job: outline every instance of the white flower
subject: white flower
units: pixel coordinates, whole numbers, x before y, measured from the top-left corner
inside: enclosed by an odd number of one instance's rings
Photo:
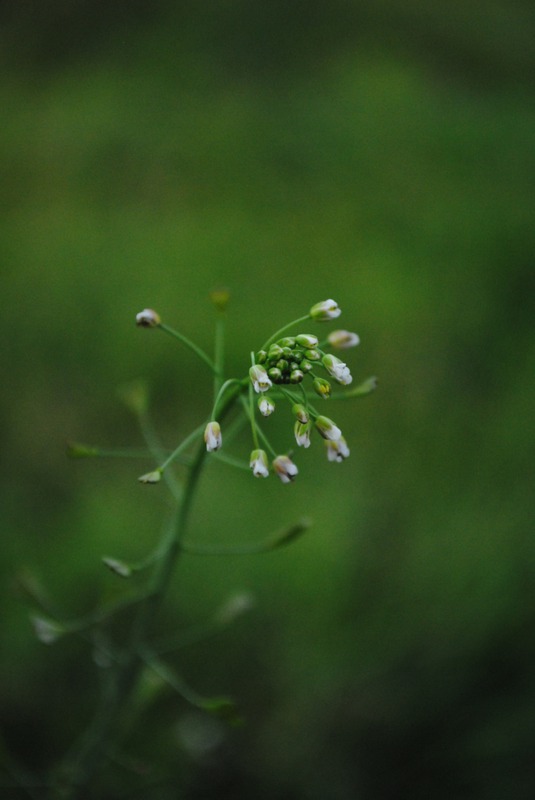
[[[251,452],[250,461],[250,468],[252,469],[254,477],[268,477],[269,473],[267,456],[264,450],[257,449]]]
[[[258,407],[261,413],[265,418],[271,415],[275,409],[275,404],[270,398],[263,394],[258,400]]]
[[[324,416],[318,416],[315,422],[318,431],[323,438],[332,441],[337,441],[342,437],[342,433],[332,420]]]
[[[211,421],[206,426],[204,434],[204,440],[206,444],[206,448],[208,452],[212,452],[221,448],[222,444],[222,438],[220,426],[217,421]]]
[[[330,375],[336,379],[339,384],[348,385],[352,382],[352,377],[349,369],[346,364],[336,357],[330,354],[323,356],[322,362]]]
[[[336,441],[325,440],[325,444],[327,448],[327,456],[329,461],[333,461],[340,462],[349,457],[350,451],[344,438],[345,437],[341,437]]]
[[[331,346],[340,349],[347,349],[358,345],[360,341],[358,334],[344,330],[337,330],[330,333],[327,338]]]
[[[310,447],[310,434],[311,422],[303,423],[297,420],[294,426],[294,432],[297,445],[306,448]]]
[[[282,482],[286,484],[292,481],[298,473],[298,469],[288,456],[281,455],[276,457],[273,462],[273,468],[280,478]]]
[[[136,325],[143,327],[155,327],[159,325],[161,321],[160,317],[157,312],[152,309],[145,309],[136,315]]]
[[[329,299],[316,304],[311,308],[309,313],[311,318],[317,321],[326,321],[337,318],[341,314],[341,310],[333,299]]]
[[[272,384],[272,383],[264,367],[260,365],[255,365],[250,368],[249,373],[254,389],[258,393],[268,391]]]

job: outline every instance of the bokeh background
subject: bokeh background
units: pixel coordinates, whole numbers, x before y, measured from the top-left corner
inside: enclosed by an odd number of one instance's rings
[[[117,390],[140,377],[151,387],[153,417],[165,443],[172,447],[210,412],[211,379],[190,353],[160,333],[135,329],[134,314],[148,305],[206,349],[212,348],[214,316],[207,294],[219,284],[231,289],[227,349],[229,374],[244,374],[249,355],[273,330],[331,296],[343,307],[342,326],[360,333],[362,344],[347,357],[356,379],[378,375],[380,388],[371,397],[328,407],[350,441],[352,457],[342,465],[328,464],[319,446],[300,455],[298,482],[256,481],[222,463],[209,466],[196,504],[189,536],[200,542],[251,541],[306,514],[315,522],[306,536],[284,550],[238,558],[184,558],[160,625],[169,637],[204,623],[236,592],[255,598],[252,609],[219,634],[172,654],[171,661],[197,692],[235,697],[247,724],[235,729],[191,709],[181,698],[161,690],[132,719],[131,736],[102,779],[101,797],[330,799],[528,798],[534,795],[535,620],[532,467],[534,191],[535,187],[534,6],[519,0],[477,2],[320,0],[30,1],[3,3],[0,10],[2,391],[1,718],[5,797],[21,798],[26,768],[39,776],[59,759],[87,722],[98,688],[98,670],[85,639],[69,636],[48,647],[35,639],[28,617],[33,607],[21,586],[36,585],[63,614],[76,616],[125,591],[125,584],[102,567],[101,555],[138,560],[155,544],[168,510],[164,491],[135,481],[152,461],[67,461],[64,446],[68,438],[106,446],[140,446],[141,435]],[[276,440],[289,446],[290,418],[282,413],[268,421]],[[247,458],[250,446],[246,439],[233,452]]]

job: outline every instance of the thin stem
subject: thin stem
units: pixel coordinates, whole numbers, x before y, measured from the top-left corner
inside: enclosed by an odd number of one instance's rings
[[[195,493],[207,454],[205,443],[201,441],[188,472],[186,483],[178,507],[176,521],[162,549],[162,558],[157,562],[148,592],[142,602],[131,628],[129,646],[120,659],[107,670],[96,714],[73,754],[65,759],[62,774],[58,776],[56,797],[66,800],[83,800],[87,795],[87,788],[99,771],[113,741],[121,731],[121,715],[138,682],[144,663],[140,656],[155,618],[166,594],[181,550],[182,540],[185,532]],[[243,387],[241,381],[236,381],[234,391],[221,398],[220,420],[228,413]]]
[[[274,342],[285,332],[290,329],[294,326],[306,321],[310,319],[310,315],[308,313],[307,315],[297,319],[287,324],[273,334],[264,344],[261,348],[261,350],[265,350]]]
[[[225,342],[226,316],[224,312],[219,312],[216,320],[215,335],[214,358],[215,369],[214,378],[214,398],[216,397],[221,386],[224,372]]]
[[[209,367],[212,372],[217,373],[216,365],[205,352],[184,335],[170,327],[164,323],[160,323],[158,327],[165,332],[175,338],[191,350]]]
[[[189,446],[194,441],[201,435],[206,425],[203,424],[190,433],[177,447],[160,466],[158,469],[163,473],[167,466],[180,456]]]

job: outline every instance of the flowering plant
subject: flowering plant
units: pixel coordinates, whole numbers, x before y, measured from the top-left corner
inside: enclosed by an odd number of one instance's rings
[[[205,698],[189,688],[150,640],[154,624],[171,581],[178,558],[183,552],[212,553],[249,553],[269,551],[293,541],[308,528],[308,522],[302,519],[256,543],[222,547],[199,547],[184,538],[194,495],[206,458],[220,459],[251,471],[255,478],[266,478],[274,473],[284,485],[292,483],[299,473],[290,444],[305,448],[311,447],[314,435],[324,443],[328,462],[341,462],[350,455],[349,447],[336,422],[316,409],[315,402],[367,395],[376,387],[373,377],[348,390],[333,393],[333,383],[347,388],[354,381],[348,365],[326,348],[345,349],[360,343],[357,334],[342,330],[333,332],[323,341],[307,327],[335,319],[342,313],[336,302],[330,299],[313,305],[308,314],[288,324],[270,336],[258,350],[251,352],[248,370],[241,377],[224,379],[224,335],[228,293],[221,289],[211,295],[217,313],[215,349],[213,358],[181,333],[168,326],[154,309],[144,309],[135,317],[138,327],[163,331],[193,351],[214,375],[214,390],[211,409],[199,425],[171,452],[165,452],[149,424],[146,394],[139,385],[130,388],[124,399],[139,419],[150,452],[158,465],[138,478],[143,485],[167,483],[176,500],[175,522],[149,556],[137,565],[109,556],[102,558],[105,566],[121,579],[130,579],[136,572],[147,575],[143,589],[115,607],[102,608],[80,620],[66,620],[40,614],[33,617],[35,632],[43,643],[51,644],[67,634],[82,631],[102,650],[103,627],[131,606],[130,629],[116,640],[106,628],[107,643],[98,663],[106,667],[100,703],[92,723],[55,773],[57,796],[73,799],[87,797],[94,780],[121,733],[121,720],[145,671],[152,671],[194,706],[233,722],[240,720],[234,703],[227,698]],[[289,447],[282,453],[273,448],[262,421],[273,414],[283,414],[284,405],[290,410]],[[226,423],[232,409],[238,409],[237,419],[250,427],[252,449],[236,458],[225,451],[239,425]],[[74,458],[129,454],[124,451],[107,451],[73,443],[68,452]],[[243,597],[218,614],[218,624],[226,624],[249,605]],[[172,469],[177,462],[184,467],[185,477],[181,484]]]

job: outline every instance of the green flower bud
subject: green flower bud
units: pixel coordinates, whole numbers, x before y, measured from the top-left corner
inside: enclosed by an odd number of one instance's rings
[[[268,359],[271,361],[276,361],[282,356],[283,352],[282,348],[278,344],[274,344],[269,348],[268,355]]]
[[[284,373],[287,369],[288,371],[289,363],[286,359],[281,359],[276,363],[276,367],[282,371]]]
[[[295,369],[291,372],[290,377],[290,382],[294,384],[299,384],[297,383],[303,382],[302,381],[304,377],[304,373],[299,369]]]
[[[297,419],[299,421],[304,424],[308,422],[310,418],[308,413],[304,405],[300,404],[294,404],[292,407],[292,412]]]
[[[264,364],[266,361],[268,357],[268,353],[266,351],[262,350],[256,354],[256,363],[260,364]]]
[[[341,310],[338,305],[334,300],[330,299],[316,304],[311,308],[309,313],[311,318],[317,321],[326,321],[337,318],[341,314]]]
[[[313,369],[313,365],[310,361],[306,359],[302,359],[300,363],[300,369],[304,371],[306,373]]]
[[[313,383],[313,388],[316,393],[321,397],[325,399],[329,398],[331,394],[331,387],[330,383],[326,380],[321,378],[316,378]]]
[[[317,347],[318,343],[318,339],[316,336],[308,334],[301,334],[296,337],[296,342],[303,347],[308,349]]]
[[[161,319],[157,312],[152,309],[145,309],[136,315],[136,324],[141,327],[156,327],[161,323]]]
[[[305,358],[311,361],[317,361],[321,359],[321,355],[318,350],[312,349],[308,349],[304,351]]]
[[[296,340],[294,337],[285,337],[279,340],[278,339],[278,344],[283,348],[292,348],[295,346]]]
[[[282,373],[280,369],[276,367],[273,367],[268,370],[268,375],[270,378],[274,383],[278,383],[280,382],[282,377]]]

